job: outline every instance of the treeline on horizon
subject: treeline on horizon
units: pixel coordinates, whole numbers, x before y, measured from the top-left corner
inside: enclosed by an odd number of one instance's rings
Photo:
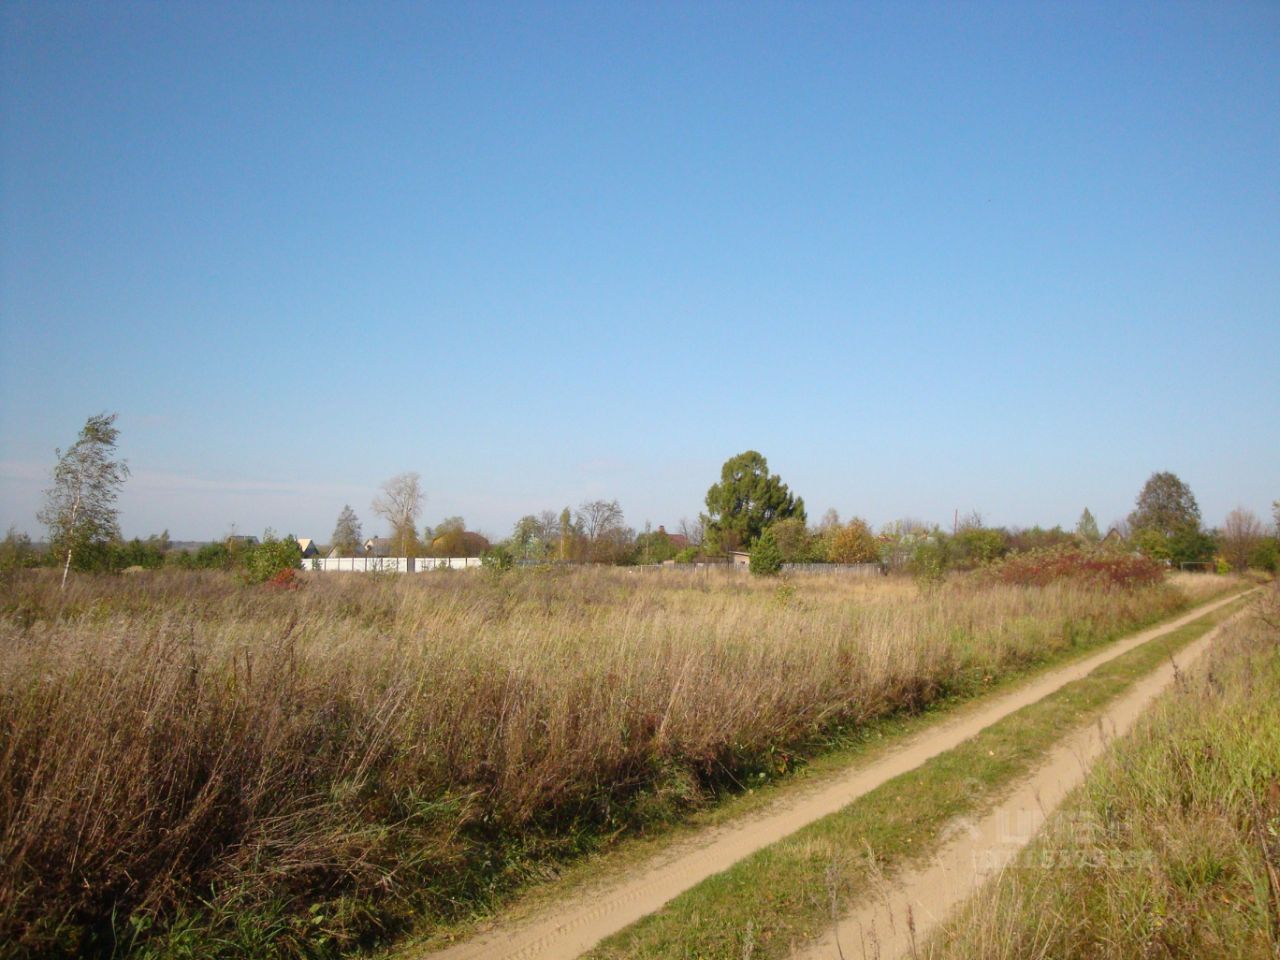
[[[490,555],[525,562],[558,562],[621,565],[700,562],[740,549],[783,563],[810,564],[879,563],[891,569],[925,573],[949,569],[966,570],[988,565],[1010,554],[1038,550],[1103,544],[1104,536],[1087,508],[1074,528],[1032,526],[1028,528],[988,526],[977,511],[958,518],[950,530],[911,517],[891,522],[876,532],[861,517],[842,522],[836,510],[829,508],[817,524],[809,523],[801,501],[782,517],[767,520],[759,535],[747,540],[742,531],[711,523],[705,513],[694,522],[682,521],[674,536],[663,528],[638,532],[628,527],[618,500],[585,502],[576,510],[546,511],[517,520],[510,537],[496,543],[466,527],[463,518],[453,516],[425,529],[412,543],[383,538],[404,551],[395,555],[434,558]],[[1271,532],[1248,510],[1234,510],[1221,529],[1204,529],[1188,515],[1163,526],[1138,510],[1107,534],[1105,544],[1177,566],[1192,564],[1221,571],[1251,569],[1274,572],[1280,567],[1280,501]],[[294,536],[278,537],[268,528],[261,539],[235,534],[194,547],[173,544],[166,531],[146,538],[116,538],[85,544],[77,550],[73,570],[103,573],[167,568],[245,571],[258,552],[273,551],[291,566],[303,562]],[[53,543],[38,544],[12,527],[0,543],[0,570],[59,565],[61,553]],[[344,543],[337,535],[320,549],[341,556],[362,556],[364,543],[348,535]]]
[[[420,558],[481,557],[498,568],[531,563],[642,565],[716,560],[736,551],[749,551],[753,573],[774,574],[785,564],[875,564],[933,579],[952,569],[964,570],[989,565],[1012,553],[1103,544],[1172,566],[1224,571],[1252,569],[1275,572],[1280,565],[1280,501],[1275,501],[1271,530],[1247,508],[1232,510],[1221,529],[1205,529],[1193,491],[1172,472],[1156,472],[1145,483],[1127,520],[1103,534],[1087,507],[1072,531],[1061,527],[1020,529],[988,526],[977,511],[955,520],[950,530],[909,517],[887,524],[877,533],[859,516],[843,522],[833,508],[811,525],[804,505],[756,451],[746,451],[724,462],[720,479],[707,490],[704,512],[694,521],[681,520],[678,531],[629,528],[619,501],[599,499],[518,519],[508,537],[495,544],[454,516],[422,529],[418,525],[425,496],[418,473],[403,473],[387,480],[370,506],[390,528],[390,536],[365,540],[360,519],[349,504],[343,506],[328,544],[318,545],[322,555],[345,557],[367,555]],[[76,444],[60,455],[40,518],[48,530],[48,543],[40,546],[11,526],[0,545],[0,571],[53,565],[88,573],[162,568],[240,570],[252,581],[266,580],[282,569],[303,566],[301,548],[292,534],[280,538],[269,528],[261,539],[233,534],[193,549],[173,545],[166,533],[125,541],[120,535],[114,499],[128,475],[127,463],[113,458],[116,439],[115,414],[90,417]]]

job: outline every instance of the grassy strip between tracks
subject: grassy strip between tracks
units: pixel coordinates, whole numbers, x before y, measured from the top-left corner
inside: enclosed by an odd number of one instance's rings
[[[1240,609],[1244,601],[1236,601],[1100,666],[1092,674],[1013,714],[953,750],[888,783],[840,811],[813,824],[686,892],[661,910],[605,941],[587,955],[593,958],[758,958],[781,957],[817,936],[866,892],[869,877],[926,859],[940,843],[943,826],[958,817],[979,814],[996,802],[1010,783],[1033,768],[1061,738],[1065,730],[1091,721],[1115,698],[1165,660]]]

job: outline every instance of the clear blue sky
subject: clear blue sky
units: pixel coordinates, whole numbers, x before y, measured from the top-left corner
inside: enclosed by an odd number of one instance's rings
[[[428,494],[424,522],[459,513],[475,528],[503,536],[520,514],[616,496],[634,526],[695,516],[724,459],[755,447],[818,517],[830,505],[878,524],[906,515],[942,522],[975,508],[994,524],[1072,524],[1087,504],[1104,524],[1125,514],[1151,472],[1171,469],[1192,486],[1210,525],[1239,503],[1267,516],[1280,483],[1280,4],[1128,4],[91,4],[39,2],[0,8],[0,522],[31,531],[53,458],[92,413],[118,410],[122,452],[135,472],[121,498],[123,532],[203,539],[268,527],[326,540],[345,501],[376,531],[368,503],[387,476],[416,469]]]

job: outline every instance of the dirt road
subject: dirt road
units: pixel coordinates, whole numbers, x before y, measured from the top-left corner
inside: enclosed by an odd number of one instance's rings
[[[449,960],[572,960],[601,940],[645,916],[698,883],[814,821],[840,809],[884,783],[949,750],[1008,715],[1087,675],[1096,667],[1237,599],[1233,596],[1205,604],[1172,621],[1112,643],[1107,648],[1080,661],[1054,670],[1011,692],[983,702],[908,739],[883,756],[809,788],[794,788],[764,811],[677,844],[627,876],[603,888],[589,890],[527,918],[503,923],[465,942],[434,952],[419,951],[401,956]]]
[[[798,956],[801,960],[891,960],[914,955],[936,925],[955,907],[969,897],[991,875],[1000,871],[1032,838],[1070,790],[1081,783],[1110,740],[1127,732],[1155,698],[1173,682],[1177,670],[1184,670],[1206,651],[1222,627],[1217,627],[1182,650],[1168,662],[1142,679],[1106,709],[1098,723],[1067,736],[1028,780],[1021,781],[1009,797],[983,817],[952,824],[951,839],[928,865],[881,884],[875,896],[835,925],[835,929]]]

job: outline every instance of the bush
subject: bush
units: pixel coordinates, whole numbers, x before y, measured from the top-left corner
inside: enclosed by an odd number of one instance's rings
[[[200,569],[219,569],[224,570],[231,569],[233,565],[233,559],[231,551],[227,544],[222,542],[204,544],[196,552],[193,559],[193,567]]]
[[[916,544],[912,552],[908,567],[913,576],[922,584],[929,585],[940,583],[944,578],[950,563],[950,552],[948,542],[937,534]]]
[[[833,530],[826,542],[826,554],[824,558],[827,562],[847,564],[877,562],[880,557],[880,543],[864,520],[854,517],[848,523]]]
[[[284,568],[267,578],[265,585],[271,589],[282,590],[296,590],[301,584],[297,570],[293,568]]]
[[[1129,588],[1159,583],[1163,579],[1164,565],[1148,557],[1102,550],[1071,547],[1054,547],[1011,555],[987,568],[987,575],[998,582],[1024,586],[1044,586],[1058,581],[1073,580]]]
[[[1275,574],[1280,567],[1280,543],[1272,539],[1268,539],[1261,542],[1249,555],[1248,563],[1251,568],[1269,572]]]
[[[245,554],[243,578],[246,583],[257,584],[271,580],[284,571],[291,571],[299,569],[301,564],[301,550],[295,538],[291,535],[283,539],[278,539],[268,530],[262,542],[250,548]]]
[[[756,542],[750,552],[749,569],[752,574],[764,576],[776,575],[780,571],[783,561],[783,556],[780,548],[771,530],[766,529]]]
[[[799,517],[792,516],[776,521],[770,525],[768,529],[779,549],[783,562],[792,563],[805,563],[819,559],[814,556],[815,549],[814,538],[808,529],[804,520]]]
[[[485,551],[481,557],[481,563],[483,568],[491,573],[499,574],[509,570],[514,566],[514,555],[506,546],[500,545]]]
[[[1007,550],[1006,537],[1002,530],[982,527],[971,527],[962,530],[954,537],[953,541],[958,562],[967,567],[985,566],[999,559]]]
[[[28,535],[24,533],[17,532],[16,527],[11,526],[4,538],[0,543],[0,572],[30,568],[38,564],[39,558]]]

